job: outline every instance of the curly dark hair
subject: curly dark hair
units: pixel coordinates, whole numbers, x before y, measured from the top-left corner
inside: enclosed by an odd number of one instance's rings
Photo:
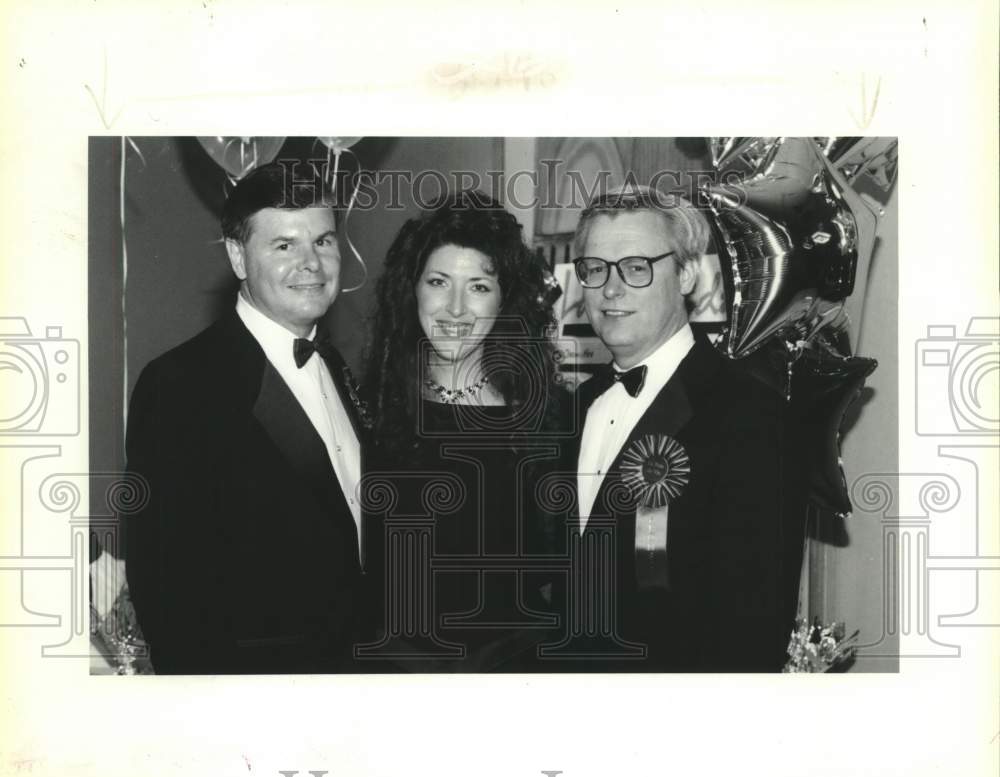
[[[483,344],[483,364],[492,384],[508,405],[515,406],[549,395],[555,374],[554,350],[547,337],[555,323],[543,264],[523,242],[521,224],[498,202],[482,192],[472,190],[446,194],[421,215],[406,222],[388,250],[384,270],[377,284],[372,345],[368,353],[365,384],[375,412],[374,440],[389,447],[416,443],[417,406],[421,398],[421,366],[418,361],[424,334],[417,313],[417,283],[432,252],[445,245],[475,249],[491,259],[501,294],[500,315]]]

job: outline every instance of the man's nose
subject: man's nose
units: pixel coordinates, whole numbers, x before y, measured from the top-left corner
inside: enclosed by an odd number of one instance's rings
[[[319,248],[314,245],[304,249],[301,258],[301,265],[303,269],[307,269],[313,271],[318,271],[321,266],[321,262]]]
[[[617,266],[610,266],[608,269],[609,273],[609,277],[603,289],[603,294],[605,298],[612,299],[622,296],[625,292],[625,285],[620,274],[620,271]]]

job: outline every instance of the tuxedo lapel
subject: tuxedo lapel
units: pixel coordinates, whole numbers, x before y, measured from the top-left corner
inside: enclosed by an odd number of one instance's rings
[[[253,408],[253,415],[287,461],[294,472],[304,480],[304,484],[311,488],[324,505],[330,505],[339,493],[336,477],[325,445],[306,414],[282,378],[270,363],[265,358],[259,393]]]
[[[291,390],[265,356],[263,350],[235,312],[220,322],[218,351],[229,364],[231,371],[226,370],[227,376],[232,378],[234,400],[244,405],[287,462],[294,477],[317,497],[319,503],[332,515],[347,511],[346,504],[324,443]],[[353,519],[349,524],[356,533]]]
[[[359,388],[349,367],[335,348],[330,346],[324,350],[323,359],[335,385],[342,405],[350,420],[354,432],[360,443],[364,441],[370,424],[367,412],[367,408],[359,393]]]
[[[629,437],[632,438],[648,430],[674,437],[693,416],[693,408],[682,375],[675,373],[662,389],[659,394],[637,423]],[[616,458],[616,462],[628,444],[627,442]]]

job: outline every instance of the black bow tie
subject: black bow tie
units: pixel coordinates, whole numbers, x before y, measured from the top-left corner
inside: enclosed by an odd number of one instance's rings
[[[293,345],[293,355],[297,367],[302,368],[314,352],[326,359],[332,347],[328,340],[317,336],[314,340],[310,340],[303,338],[296,338]]]
[[[595,382],[596,396],[602,394],[613,386],[616,382],[621,382],[624,387],[631,397],[637,397],[643,388],[647,372],[647,367],[642,365],[623,372],[615,370],[608,364],[605,368],[591,379]]]

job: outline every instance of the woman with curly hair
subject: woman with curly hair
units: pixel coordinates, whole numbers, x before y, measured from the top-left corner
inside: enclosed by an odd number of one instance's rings
[[[380,512],[369,497],[366,524],[366,571],[377,587],[375,607],[383,611],[382,640],[360,653],[375,658],[402,652],[420,656],[395,660],[395,667],[411,671],[524,671],[552,618],[545,614],[544,576],[528,559],[550,551],[554,528],[534,502],[534,485],[546,470],[559,467],[552,440],[570,428],[549,337],[554,321],[544,267],[523,242],[519,222],[492,198],[473,190],[446,196],[428,211],[405,224],[391,246],[378,284],[374,334],[366,378],[375,423],[365,465],[368,485],[387,484],[393,496],[391,509]],[[412,518],[394,524],[393,515],[429,515],[421,530]],[[405,532],[424,532],[422,541],[402,542]]]

